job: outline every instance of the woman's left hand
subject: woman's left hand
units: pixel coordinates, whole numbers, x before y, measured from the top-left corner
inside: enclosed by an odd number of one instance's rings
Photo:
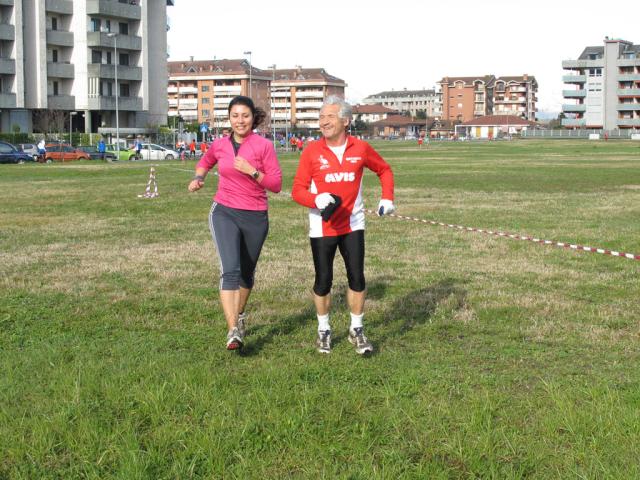
[[[244,174],[250,175],[257,169],[251,165],[247,160],[240,156],[236,156],[234,160],[234,168]]]

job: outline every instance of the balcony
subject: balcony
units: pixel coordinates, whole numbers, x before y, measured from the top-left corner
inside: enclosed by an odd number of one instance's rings
[[[87,37],[87,45],[90,47],[103,47],[114,48],[115,40],[113,37],[109,37],[107,33],[97,32],[88,32]],[[142,49],[142,41],[141,37],[135,36],[117,34],[117,46],[119,50],[136,50],[138,51]]]
[[[226,92],[236,94],[240,94],[241,90],[241,86],[225,85],[221,85],[223,86],[216,86],[215,85],[214,90],[216,94],[219,93]]]
[[[635,118],[631,119],[625,118],[621,118],[617,119],[617,125],[620,126],[636,127],[640,127],[640,118]]]
[[[564,83],[585,83],[586,81],[586,75],[566,75],[562,77],[563,84]]]
[[[74,46],[74,33],[66,31],[51,30],[47,30],[46,35],[46,40],[48,45],[70,47]]]
[[[196,87],[180,87],[179,89],[179,93],[182,94],[197,94],[198,92],[198,88]]]
[[[619,111],[635,111],[640,110],[640,103],[621,103],[616,106],[616,110]]]
[[[88,77],[94,77],[114,79],[115,77],[115,66],[106,64],[88,64]],[[142,68],[137,67],[118,65],[118,80],[142,81]]]
[[[316,102],[296,102],[296,108],[299,109],[312,108],[319,109],[323,106],[323,102],[318,101]],[[275,104],[276,106],[281,105],[281,106],[285,106],[287,104]]]
[[[0,74],[10,75],[14,75],[16,71],[15,62],[15,60],[10,58],[0,58]]]
[[[635,73],[637,74],[620,74],[617,76],[617,80],[621,82],[628,81],[640,81],[640,73]]]
[[[0,23],[0,40],[4,40],[13,41],[15,40],[15,26],[7,23]]]
[[[617,65],[618,67],[639,66],[640,64],[640,58],[637,58],[633,59],[621,59],[617,60]]]
[[[86,11],[87,15],[95,15],[119,18],[133,20],[141,20],[141,7],[138,5],[134,5],[125,3],[121,3],[115,0],[87,0]]]
[[[0,93],[0,109],[5,108],[16,108],[17,103],[16,102],[16,94],[12,93]]]
[[[67,63],[61,63],[47,62],[47,73],[49,77],[60,78],[74,78],[74,65]]]
[[[640,96],[640,88],[629,88],[625,89],[618,89],[617,91],[617,95],[623,97],[631,97]]]
[[[585,119],[570,119],[566,118],[561,120],[561,122],[562,126],[567,127],[584,127],[586,124]]]
[[[89,97],[88,105],[90,110],[115,110],[116,106],[116,96],[101,96],[99,97]],[[142,98],[138,97],[128,97],[118,96],[118,111],[137,111],[142,110]]]
[[[317,121],[319,117],[319,112],[302,112],[300,113],[296,113],[295,116],[296,119],[310,119],[315,120]]]
[[[286,91],[288,92],[272,92],[271,95],[272,98],[287,98],[291,96],[290,92]]]
[[[586,105],[582,104],[563,104],[562,107],[562,111],[565,112],[585,112],[586,110]]]
[[[297,91],[295,95],[296,98],[324,98],[324,94],[322,90],[318,90],[320,91]]]
[[[604,67],[604,59],[598,59],[596,60],[568,60],[562,61],[562,68],[565,69],[594,68],[599,67]]]
[[[0,0],[0,6],[14,6],[14,0]]]
[[[55,13],[66,15],[73,15],[73,4],[72,0],[45,0],[45,11]]]
[[[564,98],[582,98],[586,97],[586,93],[587,93],[585,89],[581,89],[579,90],[563,90],[562,94]]]
[[[70,95],[49,95],[47,98],[47,105],[48,109],[55,110],[75,110],[75,97]]]
[[[169,86],[167,90],[168,93],[177,93],[178,91],[177,87],[173,86]]]

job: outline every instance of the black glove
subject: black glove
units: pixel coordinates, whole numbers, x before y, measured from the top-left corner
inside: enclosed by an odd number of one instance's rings
[[[335,201],[331,203],[326,207],[322,210],[321,215],[324,222],[328,222],[330,218],[335,211],[341,204],[341,197],[334,194],[331,194]]]

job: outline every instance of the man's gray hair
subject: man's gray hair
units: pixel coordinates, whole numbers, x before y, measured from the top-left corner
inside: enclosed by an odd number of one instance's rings
[[[324,101],[322,106],[329,105],[339,105],[339,117],[343,119],[352,120],[352,109],[351,105],[342,98],[336,95],[331,95],[326,97]]]

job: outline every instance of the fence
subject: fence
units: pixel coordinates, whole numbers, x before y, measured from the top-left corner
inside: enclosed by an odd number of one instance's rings
[[[610,139],[632,139],[632,135],[636,137],[640,132],[631,129],[627,130],[613,129],[615,130],[591,129],[565,129],[551,130],[531,129],[522,131],[521,136],[523,138],[536,138],[559,139],[589,139],[591,135],[596,134],[601,138],[605,138],[605,134]],[[634,140],[640,138],[633,138]]]

